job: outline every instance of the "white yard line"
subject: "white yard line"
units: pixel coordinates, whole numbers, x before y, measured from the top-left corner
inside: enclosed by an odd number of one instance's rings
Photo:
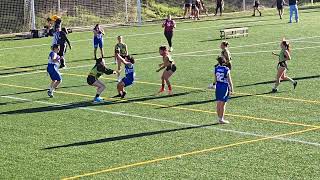
[[[176,56],[181,57],[206,57],[220,55],[218,54],[209,54],[191,55],[197,53],[212,51],[217,50],[219,49],[212,49],[214,50],[197,51],[182,53],[176,54],[172,57]],[[279,51],[277,50],[265,50],[263,51],[244,52],[234,53],[231,54],[233,55],[244,55],[251,54],[266,53],[270,53],[270,55],[272,51]],[[37,71],[33,72],[19,73],[16,74],[0,76],[0,78],[14,77],[17,76],[33,74],[41,73],[47,71]],[[75,69],[90,67],[94,65],[90,64],[88,65],[84,65],[66,68],[67,69],[62,70],[62,75],[64,70]],[[292,50],[294,50],[315,49],[320,48],[320,46],[313,46],[309,47],[295,48]],[[161,58],[161,56],[152,56],[154,57],[149,57],[136,59],[136,61],[151,59]],[[113,62],[109,62],[105,64],[113,64]],[[251,45],[247,45],[246,46],[242,46],[240,47],[247,47]],[[235,48],[239,48],[240,46],[237,46],[239,47],[235,47]]]
[[[148,117],[137,115],[132,114],[128,114],[121,112],[110,111],[106,110],[102,110],[86,107],[77,107],[74,109],[77,109],[91,111],[110,114],[120,116],[130,117],[135,118],[166,123],[179,125],[197,127],[202,125],[180,122],[176,121],[161,119]],[[211,126],[203,127],[203,128],[208,129],[237,134],[250,136],[261,137],[270,137],[270,135],[264,135],[248,132],[234,130],[226,129],[219,128]],[[42,101],[33,101],[33,100],[16,97],[10,96],[0,96],[0,97],[10,99],[24,101],[30,102],[34,102],[39,104],[52,105],[61,107],[65,107],[73,104],[63,104],[53,103]],[[320,143],[306,141],[290,138],[283,138],[279,137],[281,138],[274,138],[272,139],[279,140],[289,142],[299,143],[302,144],[315,146],[320,147]]]

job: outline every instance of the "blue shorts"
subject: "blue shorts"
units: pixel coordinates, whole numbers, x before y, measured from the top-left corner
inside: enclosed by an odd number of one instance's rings
[[[58,69],[59,68],[58,65],[54,64],[48,64],[47,69],[47,71],[50,76],[51,80],[56,81],[61,81],[62,79],[62,78]]]
[[[132,85],[134,81],[134,79],[125,77],[122,79],[122,81],[125,85],[125,87]]]
[[[216,101],[218,101],[227,102],[229,99],[229,89],[228,85],[221,85],[217,84],[216,87],[215,96],[216,94]]]
[[[97,47],[102,48],[103,48],[103,39],[101,38],[102,39],[98,38],[95,37],[94,40],[94,48],[99,48]]]

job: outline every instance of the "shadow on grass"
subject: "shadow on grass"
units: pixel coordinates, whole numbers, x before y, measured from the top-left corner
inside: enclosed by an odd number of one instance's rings
[[[241,85],[235,87],[246,87],[260,85],[271,84],[275,82],[274,80],[270,81],[266,81],[260,82],[249,84]],[[300,77],[292,78],[295,80],[299,81],[299,80],[314,79],[320,78],[320,75],[311,75],[313,76],[308,76]],[[283,82],[285,82],[284,80]]]
[[[141,102],[150,100],[167,98],[174,97],[182,96],[190,94],[195,92],[197,91],[193,91],[189,92],[180,93],[170,96],[147,96],[147,97],[131,99],[123,101],[122,100],[108,101],[102,103],[96,104],[95,104],[90,101],[85,101],[73,103],[57,105],[52,105],[44,107],[30,108],[15,110],[11,111],[1,112],[0,115],[6,115],[27,114],[37,113],[48,112],[52,112],[59,111],[82,108],[87,108],[97,106],[109,105],[116,104],[124,104],[136,102]],[[48,98],[43,98],[43,100],[48,100]],[[46,90],[39,90],[40,92]]]
[[[156,109],[159,109],[171,108],[173,107],[186,106],[199,105],[211,103],[216,102],[216,99],[207,99],[209,100],[197,101],[191,101],[184,103],[177,104],[170,106],[164,107],[160,107]],[[236,96],[231,96],[230,98],[231,100],[234,99],[249,97],[260,95],[274,94],[271,91],[269,92],[256,94],[252,94]],[[277,92],[277,94],[280,93],[284,93],[282,92]]]
[[[218,123],[213,123],[215,124],[208,124],[196,126],[192,126],[181,128],[170,129],[155,131],[144,132],[140,133],[125,135],[112,137],[99,139],[95,140],[78,142],[69,144],[48,147],[41,150],[47,150],[60,148],[75,147],[90,145],[97,144],[106,143],[110,142],[127,140],[144,137],[153,136],[166,133],[176,132],[190,130],[195,129],[208,127],[216,125],[218,125]]]

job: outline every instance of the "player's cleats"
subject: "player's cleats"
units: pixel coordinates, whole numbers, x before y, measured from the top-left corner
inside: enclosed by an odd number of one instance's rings
[[[121,94],[119,94],[115,96],[112,98],[117,98],[121,97]]]
[[[169,52],[172,52],[173,51],[173,47],[170,47]]]
[[[229,124],[230,122],[226,120],[222,119],[217,121],[219,122],[217,123],[222,124]]]
[[[50,98],[51,98],[55,97],[53,96],[53,92],[49,90],[48,89],[47,93]]]
[[[296,89],[296,87],[298,83],[296,80],[293,84],[294,89]]]
[[[159,94],[164,92],[166,90],[164,88],[160,88],[159,93],[158,91]]]
[[[125,97],[127,93],[124,91],[121,96],[121,98],[124,98]]]
[[[93,103],[99,103],[103,102],[103,98],[99,97],[95,97],[93,101]]]
[[[273,88],[271,92],[274,93],[278,92],[278,89],[274,88]]]

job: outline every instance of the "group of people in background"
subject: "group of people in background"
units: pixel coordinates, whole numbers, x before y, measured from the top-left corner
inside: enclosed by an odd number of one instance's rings
[[[185,0],[184,5],[184,18],[189,18],[199,20],[201,12],[204,11],[206,15],[208,15],[208,11],[203,0]],[[274,4],[271,6],[273,7],[276,5],[279,15],[280,19],[284,18],[283,17],[284,11],[284,6],[289,5],[289,9],[290,13],[289,23],[292,23],[293,14],[295,14],[295,21],[298,22],[299,20],[298,6],[297,5],[299,0],[288,0],[288,4],[283,0],[275,0]],[[221,17],[223,12],[225,3],[224,0],[215,0],[216,3],[215,8],[214,16],[216,16],[219,12]],[[251,16],[256,16],[256,12],[258,12],[260,17],[261,16],[262,16],[261,6],[262,8],[262,6],[259,0],[253,0],[253,15]]]

